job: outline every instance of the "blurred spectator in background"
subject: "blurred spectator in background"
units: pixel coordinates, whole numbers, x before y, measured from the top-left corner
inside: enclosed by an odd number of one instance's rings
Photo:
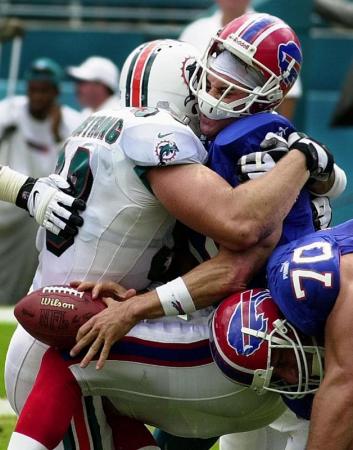
[[[83,121],[80,113],[66,106],[58,104],[59,86],[62,74],[62,68],[52,60],[45,57],[34,61],[25,75],[27,83],[27,96],[15,96],[0,101],[0,165],[6,165],[32,177],[39,177],[47,175],[54,170],[60,145],[67,136]],[[0,295],[0,304],[12,304],[26,294],[31,283],[38,261],[35,245],[36,223],[30,218],[26,212],[8,203],[0,202],[0,283],[2,287]]]
[[[201,51],[205,50],[209,42],[211,37],[215,35],[219,29],[223,27],[235,18],[240,16],[247,12],[252,11],[251,4],[251,0],[216,0],[217,8],[210,16],[201,18],[188,25],[181,34],[179,38],[180,40],[191,43]],[[279,113],[292,120],[295,112],[296,103],[302,94],[302,89],[300,80],[298,79],[283,101],[277,109]]]
[[[353,127],[353,65],[351,64],[350,68],[346,76],[341,89],[340,93],[331,121],[331,127]]]
[[[84,108],[82,112],[83,117],[87,117],[94,112],[101,109],[115,109],[120,107],[120,99],[118,91],[119,81],[119,70],[115,64],[109,59],[97,56],[92,56],[87,59],[79,66],[72,66],[67,68],[67,72],[76,81],[76,93],[79,104]]]
[[[353,4],[346,0],[314,0],[314,6],[315,10],[321,17],[334,24],[340,25],[345,27],[352,28],[353,26]]]

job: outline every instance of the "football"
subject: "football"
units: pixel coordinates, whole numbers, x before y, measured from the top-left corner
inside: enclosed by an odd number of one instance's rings
[[[48,286],[32,292],[20,300],[17,304],[14,310],[15,317],[27,332],[40,341],[48,345],[64,349],[70,349],[75,343],[75,338],[78,330],[81,326],[94,315],[103,310],[106,306],[104,302],[100,299],[92,299],[91,292],[81,292],[74,289],[69,286]]]

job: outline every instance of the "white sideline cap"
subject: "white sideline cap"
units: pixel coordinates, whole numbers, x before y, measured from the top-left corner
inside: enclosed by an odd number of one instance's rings
[[[77,66],[69,66],[67,69],[68,74],[76,80],[100,82],[110,88],[114,92],[118,90],[119,80],[119,70],[115,64],[109,59],[97,56],[93,56],[86,59],[81,65]]]

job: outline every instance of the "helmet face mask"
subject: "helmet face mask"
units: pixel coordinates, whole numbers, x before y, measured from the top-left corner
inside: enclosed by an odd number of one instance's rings
[[[210,342],[211,352],[215,362],[226,377],[235,382],[247,385],[259,394],[263,394],[268,391],[282,394],[290,398],[299,398],[309,393],[315,392],[323,378],[323,349],[318,346],[314,338],[301,337],[297,330],[284,319],[271,297],[268,290],[262,289],[254,289],[233,295],[221,302],[212,319],[210,327]],[[294,381],[283,378],[288,371],[295,372]],[[280,354],[282,359],[275,360]]]
[[[261,394],[267,391],[275,392],[284,395],[289,398],[300,398],[307,394],[315,393],[323,378],[323,348],[319,347],[314,337],[307,338],[308,345],[303,344],[302,340],[297,330],[289,323],[285,320],[278,319],[273,323],[274,329],[268,334],[263,337],[268,343],[268,355],[266,368],[255,370],[253,381],[250,387]],[[276,364],[272,355],[276,353],[284,352],[292,354],[292,358],[284,357],[280,365],[284,366],[290,359],[294,360],[297,382],[290,383],[276,375]],[[243,328],[241,332],[251,335],[258,335],[254,330]]]
[[[198,131],[198,114],[197,99],[190,89],[189,85],[191,76],[196,67],[196,61],[199,56],[198,51],[189,44],[169,39],[164,39],[145,43],[136,48],[128,57],[123,66],[120,79],[121,97],[127,107],[156,107],[169,110],[173,116],[183,123],[192,127],[194,131]]]
[[[250,111],[251,107],[255,102],[262,103],[268,103],[268,100],[261,100],[261,95],[257,93],[258,89],[252,89],[243,84],[237,83],[226,78],[209,67],[204,67],[200,76],[198,84],[198,89],[193,91],[197,93],[200,111],[208,118],[216,120],[220,120],[234,117],[238,117],[251,114]],[[207,88],[209,76],[212,76],[224,84],[225,90],[219,98],[216,98],[210,95]],[[238,98],[233,101],[227,101],[227,96],[232,92],[239,92]],[[193,89],[193,83],[190,88]]]
[[[191,88],[198,99],[201,112],[211,119],[222,119],[230,117],[240,117],[263,111],[270,111],[280,104],[283,98],[294,83],[299,73],[302,59],[300,44],[293,30],[281,20],[276,17],[267,14],[249,13],[235,19],[222,29],[216,37],[212,38],[199,63],[201,74],[198,80],[192,79]],[[224,97],[219,99],[207,95],[206,79],[210,74],[214,75],[212,68],[213,62],[223,52],[227,52],[242,63],[250,71],[256,72],[259,76],[257,83],[248,88],[242,102],[233,105],[224,101]],[[233,69],[233,82],[224,79],[225,84],[231,84],[235,88],[240,88],[237,82],[237,69]]]

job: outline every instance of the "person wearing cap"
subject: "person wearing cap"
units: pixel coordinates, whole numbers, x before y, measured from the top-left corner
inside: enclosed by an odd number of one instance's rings
[[[83,107],[82,114],[85,118],[92,113],[102,109],[113,109],[120,108],[120,100],[118,92],[119,78],[119,70],[115,64],[109,59],[97,56],[92,56],[83,61],[81,65],[77,66],[68,66],[67,73],[76,81],[76,93],[79,104]]]
[[[68,106],[60,105],[58,101],[59,87],[63,72],[60,66],[54,61],[48,58],[40,58],[33,61],[25,72],[24,76],[26,81],[27,95],[10,97],[0,101],[0,165],[9,166],[25,175],[37,178],[49,175],[55,168],[59,146],[82,121],[81,114]],[[27,293],[38,262],[38,257],[35,245],[35,237],[38,225],[29,217],[27,212],[15,207],[9,203],[0,202],[0,280],[2,287],[0,295],[0,304],[13,304]]]

